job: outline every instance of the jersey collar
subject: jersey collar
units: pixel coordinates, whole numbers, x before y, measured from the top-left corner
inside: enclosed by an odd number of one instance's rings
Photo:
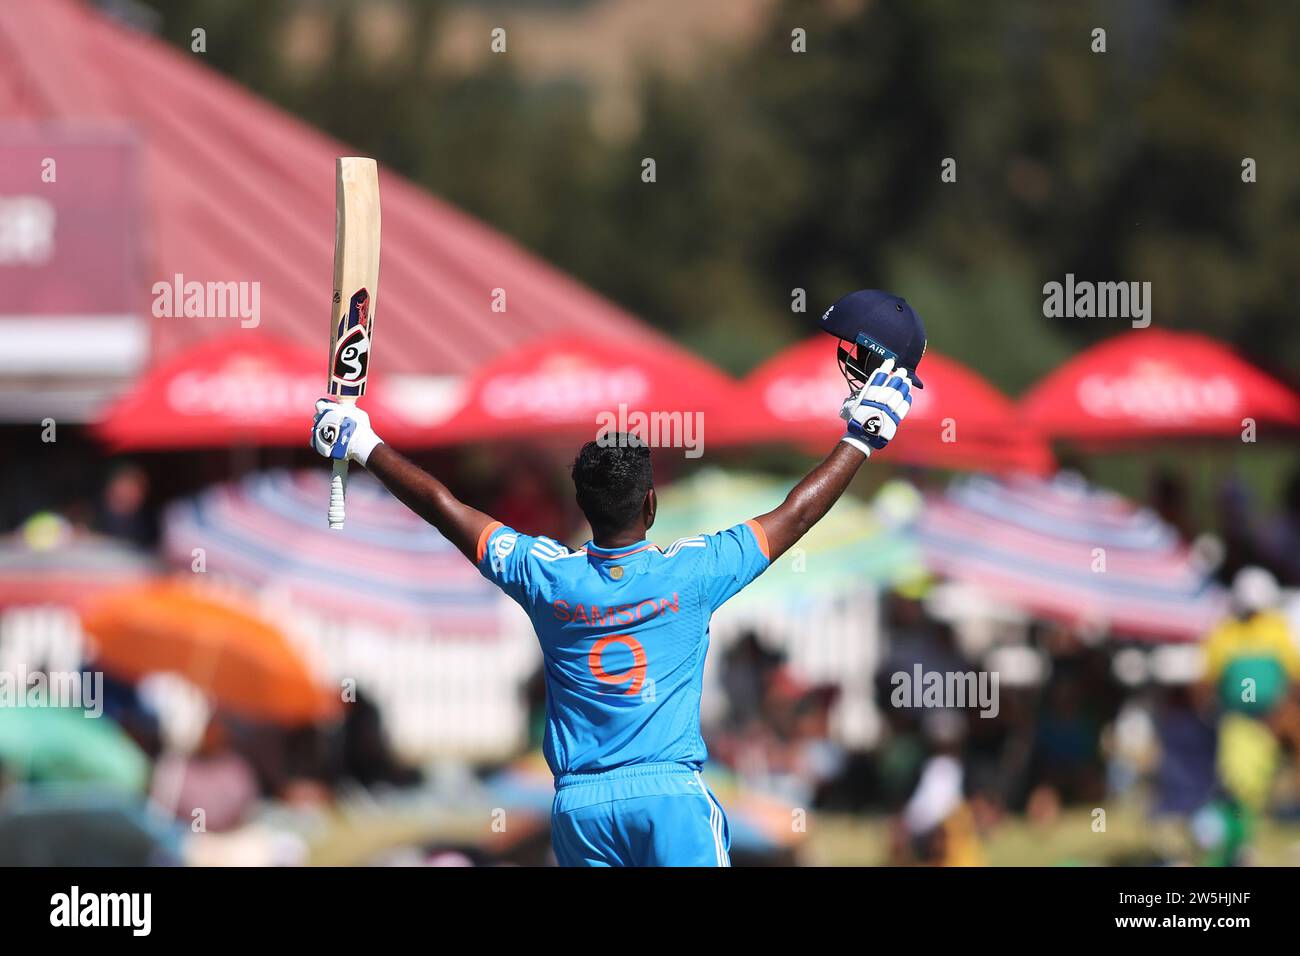
[[[657,547],[646,539],[641,541],[630,545],[612,549],[608,549],[597,546],[592,541],[588,541],[584,547],[587,552],[602,560],[608,559],[615,560],[625,558],[637,553]]]

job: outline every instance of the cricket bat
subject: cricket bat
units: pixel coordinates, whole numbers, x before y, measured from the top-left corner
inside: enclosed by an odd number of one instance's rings
[[[341,403],[355,403],[365,392],[368,375],[377,293],[380,250],[380,206],[376,160],[359,157],[339,157],[336,162],[336,231],[329,357],[328,394]],[[348,461],[334,460],[327,521],[331,529],[343,529]]]

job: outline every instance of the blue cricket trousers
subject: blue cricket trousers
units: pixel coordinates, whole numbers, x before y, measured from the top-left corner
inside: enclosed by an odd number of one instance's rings
[[[702,781],[699,772],[681,763],[651,763],[632,765],[598,773],[570,773],[557,778],[552,813],[552,842],[560,866],[729,866],[730,831],[723,808]]]

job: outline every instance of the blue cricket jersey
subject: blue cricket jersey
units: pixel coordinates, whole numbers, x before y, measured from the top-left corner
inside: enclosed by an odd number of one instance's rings
[[[552,773],[597,772],[636,764],[671,761],[699,768],[708,756],[700,731],[700,702],[711,613],[765,570],[769,563],[765,533],[754,520],[717,533],[680,539],[664,550],[647,541],[611,551],[590,543],[574,551],[549,538],[528,536],[495,522],[483,530],[478,547],[478,567],[484,576],[499,586],[528,613],[544,653],[547,712],[544,752]]]

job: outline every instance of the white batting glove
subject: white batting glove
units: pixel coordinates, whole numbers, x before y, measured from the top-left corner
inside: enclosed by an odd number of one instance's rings
[[[843,404],[840,414],[848,423],[848,430],[841,440],[853,446],[869,457],[873,449],[882,449],[892,440],[911,407],[911,383],[906,370],[894,371],[894,359],[889,359],[880,367],[857,395],[851,395]]]
[[[323,397],[316,402],[316,413],[312,430],[312,447],[325,458],[355,461],[364,466],[373,450],[383,442],[372,429],[368,413],[352,404],[342,404]]]

